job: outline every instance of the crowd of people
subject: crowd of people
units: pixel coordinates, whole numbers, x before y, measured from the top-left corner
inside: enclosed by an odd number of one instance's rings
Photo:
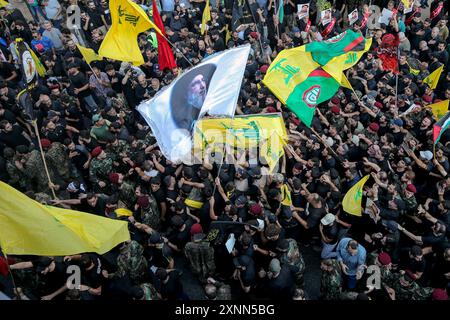
[[[37,201],[128,222],[131,239],[103,255],[91,253],[62,257],[9,256],[0,262],[8,263],[14,280],[14,287],[7,269],[0,276],[0,290],[15,299],[38,299],[101,300],[105,299],[192,300],[192,282],[204,289],[195,299],[350,300],[447,300],[450,289],[450,174],[450,131],[445,131],[436,147],[433,142],[434,117],[427,105],[450,99],[448,5],[445,0],[417,1],[414,11],[405,17],[400,10],[387,24],[362,23],[369,1],[337,1],[330,3],[336,23],[326,36],[318,14],[320,1],[285,0],[283,22],[279,22],[278,1],[211,1],[211,18],[204,36],[200,31],[205,0],[163,0],[160,7],[168,40],[173,44],[178,69],[160,70],[151,29],[137,38],[145,61],[140,67],[106,58],[88,65],[75,45],[79,44],[97,51],[112,21],[107,0],[42,0],[30,6],[30,20],[14,4],[0,9],[0,179]],[[251,49],[235,114],[282,113],[290,137],[277,171],[269,174],[268,166],[250,161],[250,154],[242,152],[223,165],[205,159],[202,164],[190,166],[171,162],[163,156],[149,127],[134,108],[141,102],[151,98],[185,69],[202,61],[206,56],[250,42]],[[311,128],[302,124],[261,82],[272,60],[282,50],[333,37],[349,28],[373,38],[372,47],[346,75],[355,91],[341,88],[331,100],[318,106]],[[16,97],[25,85],[14,42],[21,37],[36,53],[47,71],[30,92],[51,182],[47,176],[36,135]],[[376,52],[386,34],[399,36],[398,74],[384,70]],[[364,191],[362,216],[351,215],[342,209],[342,200],[347,191],[366,175],[370,176]],[[81,7],[81,28],[76,31],[65,28],[66,10],[71,3]],[[68,268],[72,263],[81,267],[81,284],[75,288],[67,287]],[[437,87],[432,91],[422,80],[441,65],[445,67]],[[309,18],[297,19],[297,5],[310,2]],[[396,8],[400,1],[370,1],[381,8]],[[350,26],[346,15],[359,8],[359,20]],[[291,193],[292,205],[283,205],[287,187]],[[313,273],[320,273],[320,284],[307,278]],[[442,10],[430,19],[427,15],[444,3]],[[142,1],[144,10],[152,6]]]

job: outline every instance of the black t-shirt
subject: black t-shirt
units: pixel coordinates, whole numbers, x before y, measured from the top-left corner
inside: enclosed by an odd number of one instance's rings
[[[78,89],[83,87],[87,84],[89,83],[86,76],[83,73],[79,72],[75,75],[70,75],[69,78],[70,82],[72,83],[73,87]],[[92,94],[92,92],[90,88],[87,89],[78,93],[78,97],[83,98],[88,96]]]
[[[167,283],[165,284],[160,284],[160,292],[163,298],[169,300],[175,300],[179,299],[181,294],[183,294],[183,287],[181,282],[180,275],[179,271],[176,270],[169,273],[169,279]]]
[[[56,291],[65,285],[69,274],[65,271],[67,271],[67,265],[64,263],[55,261],[55,269],[51,272],[49,272],[45,275],[39,273],[39,281],[44,285],[39,291],[40,297],[54,293]],[[60,295],[55,299],[60,299],[65,295]]]
[[[105,216],[106,202],[103,198],[99,197],[98,198],[95,207],[93,207],[89,205],[86,198],[82,199],[81,200],[81,204],[78,206],[80,207],[79,211],[91,213],[96,215]]]
[[[23,135],[24,130],[19,126],[17,125],[13,125],[12,127],[12,131],[10,132],[0,132],[0,142],[4,143],[7,146],[14,149],[18,146],[20,145],[24,145],[28,147],[30,144],[29,140],[26,139]]]
[[[250,263],[246,266],[245,270],[241,270],[240,275],[241,275],[241,279],[245,287],[253,286],[255,284],[256,280],[256,274],[255,267],[254,263],[252,259],[250,259]]]
[[[89,254],[94,265],[91,270],[83,270],[82,272],[81,283],[82,285],[86,285],[90,287],[95,289],[99,287],[104,283],[106,279],[103,277],[102,272],[102,265],[100,259],[94,254]]]
[[[277,278],[269,280],[268,285],[269,293],[272,299],[277,300],[291,300],[294,294],[295,290],[295,274],[298,270],[298,268],[294,266],[288,265],[283,265],[281,268],[280,273]]]
[[[319,223],[321,218],[326,214],[326,210],[322,207],[323,208],[315,208],[310,205],[309,204],[308,212],[309,210],[309,214],[307,217],[307,222],[309,229],[311,229],[317,227]]]
[[[3,62],[2,65],[2,67],[0,69],[0,77],[4,79],[2,80],[5,80],[13,75],[14,71],[15,73],[16,71],[15,67],[11,64],[7,62]],[[15,80],[14,78],[14,81],[18,81],[19,79],[17,76]]]

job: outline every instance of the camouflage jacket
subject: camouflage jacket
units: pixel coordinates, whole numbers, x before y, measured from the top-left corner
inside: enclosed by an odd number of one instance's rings
[[[156,230],[158,230],[158,229],[160,225],[160,214],[159,210],[158,205],[153,195],[149,194],[150,201],[150,205],[146,208],[142,208],[141,211],[141,217],[142,223],[146,224],[147,225]]]
[[[205,241],[200,241],[198,242],[188,242],[184,248],[184,252],[190,264],[192,272],[196,275],[199,276],[201,281],[205,280],[215,272],[214,249],[211,247],[209,242]]]
[[[145,283],[140,285],[141,288],[144,292],[144,300],[160,300],[160,298],[156,289],[152,284],[148,283]]]
[[[109,179],[109,173],[113,172],[112,171],[112,168],[113,162],[112,158],[108,156],[107,158],[100,160],[97,158],[92,159],[89,170],[89,178],[91,182],[95,184],[103,180],[105,181]]]
[[[143,255],[144,248],[137,242],[133,240],[127,246],[123,251],[118,257],[117,260],[118,269],[116,273],[117,277],[122,277],[128,275],[132,281],[136,283],[140,283],[147,278],[147,270],[148,264],[146,260]]]
[[[127,208],[132,208],[136,201],[135,187],[132,183],[124,182],[123,182],[121,186],[119,188],[119,200],[123,202]]]
[[[48,186],[48,180],[42,158],[39,151],[34,150],[30,153],[25,166],[25,173],[32,183],[36,184],[37,186],[35,190],[38,190],[46,193],[50,191],[50,189]],[[55,181],[51,169],[49,171],[52,181]]]
[[[334,267],[332,272],[322,272],[321,281],[321,293],[324,300],[339,300],[342,289],[342,283],[343,285],[342,277],[339,266],[337,261],[333,260],[333,267]]]
[[[15,162],[16,160],[20,160],[16,157],[12,158],[14,159],[8,159],[6,162],[6,170],[10,179],[8,180],[8,184],[14,187],[18,187],[21,189],[29,189],[29,182],[26,173],[20,170],[16,167]]]
[[[70,165],[71,161],[70,160],[65,146],[58,142],[54,142],[51,147],[46,154],[46,159],[48,166],[57,171],[60,177],[66,181],[70,180]]]
[[[396,300],[425,300],[429,299],[433,291],[433,288],[427,287],[422,287],[415,282],[413,282],[407,287],[403,286],[400,282],[401,274],[396,274],[393,278],[392,288],[396,294]]]
[[[302,278],[306,267],[305,262],[302,255],[299,250],[297,243],[294,239],[286,239],[289,243],[289,247],[287,252],[283,253],[280,258],[280,262],[286,264],[295,266],[299,268],[299,270],[296,276],[298,280],[299,279]]]

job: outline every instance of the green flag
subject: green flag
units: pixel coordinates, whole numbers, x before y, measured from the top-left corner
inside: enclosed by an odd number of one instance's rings
[[[302,46],[303,50],[307,52],[311,52],[314,61],[318,63],[322,66],[324,66],[333,58],[341,55],[351,51],[357,51],[364,50],[365,46],[365,38],[361,35],[351,30],[348,30],[336,36],[325,41],[319,42],[313,42]]]
[[[312,72],[307,79],[296,86],[294,90],[289,96],[286,102],[287,107],[296,114],[299,119],[307,126],[310,127],[315,110],[315,106],[333,97],[341,85],[329,74],[323,70],[318,68]]]
[[[284,0],[279,0],[279,6],[278,10],[279,22],[281,24],[283,23],[284,15]]]

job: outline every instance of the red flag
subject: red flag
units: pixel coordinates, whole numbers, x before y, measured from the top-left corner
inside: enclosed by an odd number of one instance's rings
[[[157,32],[158,52],[158,61],[159,67],[162,71],[167,68],[172,70],[177,67],[175,59],[172,51],[166,39]],[[155,24],[161,31],[164,36],[166,36],[164,26],[161,18],[157,8],[155,0],[152,0],[153,6],[153,20]]]
[[[392,71],[394,74],[398,74],[398,57],[397,53],[398,49],[399,41],[398,35],[387,34],[382,37],[382,41],[381,45],[377,48],[377,52],[378,58],[382,60],[382,65],[384,70],[388,71]]]

